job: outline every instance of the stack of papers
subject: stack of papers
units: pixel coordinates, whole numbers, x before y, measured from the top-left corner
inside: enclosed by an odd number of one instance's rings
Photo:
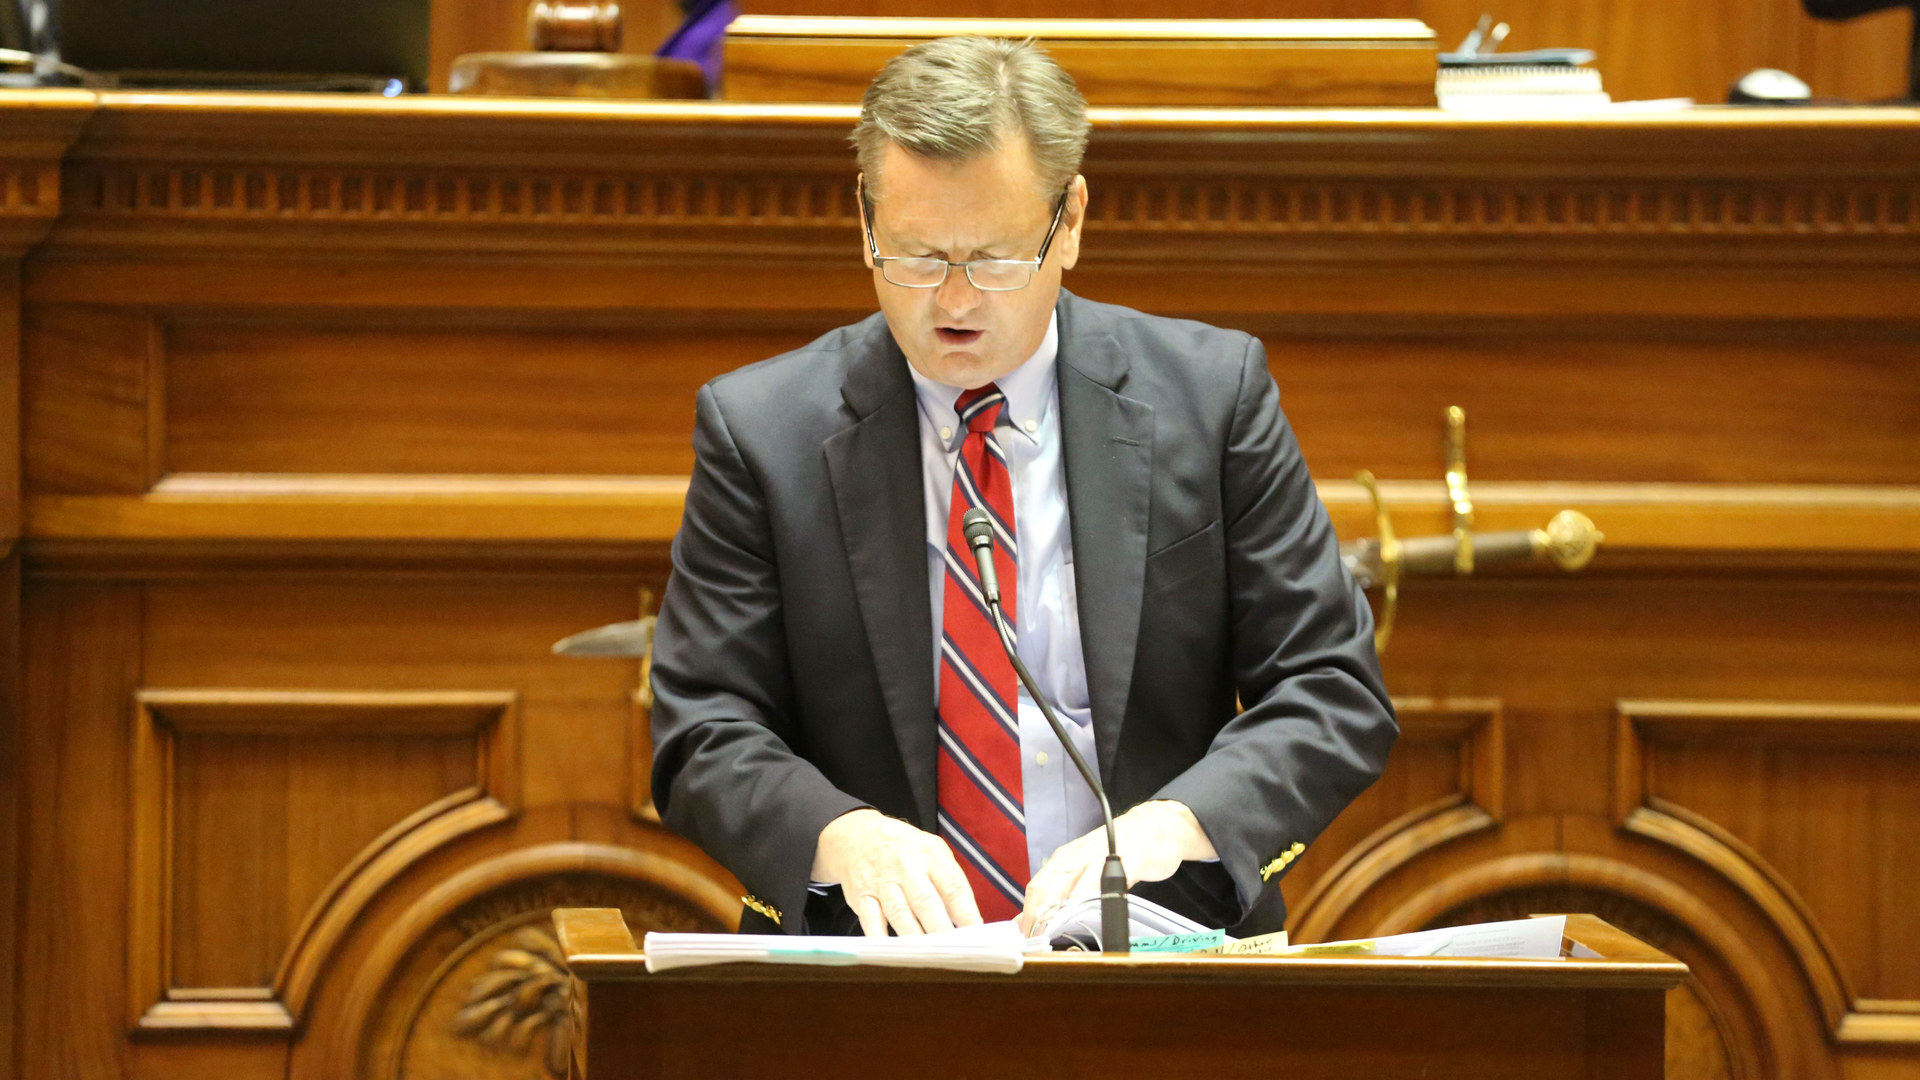
[[[1013,922],[999,922],[921,936],[889,938],[648,932],[644,939],[645,962],[649,973],[706,965],[745,962],[835,966],[868,965],[1012,974],[1021,971],[1025,954],[1058,948],[1098,950],[1099,926],[1098,898],[1061,907],[1033,939],[1024,938]],[[1240,942],[1142,898],[1129,896],[1130,936],[1136,951],[1312,956],[1345,955],[1559,959],[1566,917],[1558,916],[1447,928],[1379,938],[1286,947],[1284,932]]]
[[[713,964],[747,962],[840,966],[859,964],[1012,974],[1022,970],[1026,941],[1013,922],[999,922],[927,935],[899,938],[673,933],[648,932],[643,945],[648,973]]]
[[[1439,108],[1456,112],[1535,113],[1568,113],[1604,110],[1611,104],[1611,97],[1603,90],[1600,73],[1594,69],[1563,64],[1528,64],[1514,63],[1441,68],[1435,85]]]

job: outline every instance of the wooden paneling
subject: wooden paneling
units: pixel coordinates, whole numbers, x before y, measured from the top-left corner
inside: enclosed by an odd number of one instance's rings
[[[36,366],[27,422],[28,482],[37,494],[85,494],[144,491],[156,455],[180,472],[684,474],[690,469],[691,392],[713,375],[805,343],[807,329],[715,336],[648,326],[586,333],[535,331],[279,329],[187,324],[166,335],[164,447],[148,449],[149,395],[159,391],[146,356],[147,321],[107,311],[59,308],[32,329],[48,363]],[[1545,342],[1504,328],[1396,338],[1360,338],[1265,331],[1270,362],[1286,390],[1285,405],[1317,475],[1343,478],[1364,467],[1384,476],[1418,477],[1433,470],[1432,420],[1449,404],[1463,404],[1472,418],[1476,478],[1671,482],[1914,483],[1920,479],[1907,435],[1920,419],[1920,393],[1906,368],[1920,339],[1905,329],[1840,326],[1799,341],[1754,325],[1725,341],[1676,341],[1664,325],[1627,323]]]
[[[455,58],[463,53],[526,50],[529,46],[526,24],[527,5],[519,0],[435,0],[430,6],[430,89],[437,92],[446,92],[448,73]]]
[[[18,1017],[17,981],[19,969],[19,928],[22,897],[24,855],[21,810],[24,747],[20,669],[21,647],[21,556],[15,544],[0,563],[0,1017]],[[0,1024],[0,1080],[14,1080],[15,1023]]]
[[[472,741],[455,736],[328,736],[313,738],[222,733],[177,737],[174,743],[172,968],[175,986],[186,988],[268,987],[296,927],[333,875],[387,828],[421,808],[472,783]]]
[[[692,397],[699,385],[721,373],[805,343],[805,335],[743,333],[730,340],[679,330],[578,332],[442,329],[292,328],[185,324],[168,328],[166,456],[170,469],[182,472],[597,474],[685,474],[691,471]]]
[[[40,96],[35,108],[0,117],[0,561],[0,675],[0,861],[0,992],[0,1080],[33,1074],[21,1072],[21,1023],[29,1004],[44,1005],[44,997],[22,984],[27,955],[21,929],[28,924],[29,900],[22,892],[33,877],[24,871],[31,852],[23,803],[34,782],[26,764],[30,747],[22,678],[22,564],[20,552],[22,471],[21,454],[23,324],[20,261],[27,247],[41,239],[60,210],[59,159],[92,109],[91,95],[83,91],[60,91]]]
[[[512,690],[518,695],[522,745],[539,749],[524,759],[519,796],[524,806],[579,802],[625,806],[624,770],[605,767],[623,761],[636,666],[632,661],[570,659],[550,655],[551,643],[579,630],[637,616],[637,579],[488,581],[482,578],[363,581],[328,579],[275,581],[269,589],[245,580],[155,583],[147,589],[146,669],[151,687],[287,687],[346,692],[385,690],[433,691]]]
[[[1289,927],[1304,940],[1315,940],[1328,920],[1327,911],[1342,910],[1377,877],[1425,849],[1498,824],[1505,814],[1505,736],[1499,701],[1481,699],[1414,699],[1395,700],[1402,731],[1382,777],[1343,812],[1297,861],[1280,884],[1289,902]]]
[[[20,821],[21,768],[20,621],[21,558],[18,543],[21,529],[20,414],[21,341],[18,262],[10,259],[0,265],[0,1017],[16,1018],[17,951],[22,859]],[[14,1080],[14,1022],[0,1023],[0,1080]]]
[[[1511,760],[1556,765],[1513,769],[1505,786],[1509,816],[1568,814],[1614,819],[1610,782],[1616,698],[1739,698],[1780,701],[1901,702],[1920,684],[1920,652],[1912,645],[1920,596],[1911,585],[1839,580],[1657,579],[1657,586],[1612,578],[1552,577],[1494,582],[1421,581],[1403,588],[1394,639],[1383,663],[1391,687],[1401,694],[1501,695]]]
[[[435,848],[510,817],[518,809],[520,785],[518,701],[511,692],[348,692],[176,689],[139,693],[134,732],[134,871],[129,963],[131,1022],[146,1028],[287,1028],[298,1022],[316,973],[369,896]]]
[[[1841,999],[1829,1004],[1840,1037],[1872,1030],[1881,1037],[1920,1043],[1920,933],[1909,913],[1920,909],[1920,885],[1906,871],[1920,856],[1920,705],[1873,706],[1749,701],[1623,701],[1615,811],[1630,828],[1662,841],[1699,829],[1700,835],[1682,843],[1734,880],[1749,880],[1763,902],[1784,905],[1782,921],[1809,924],[1801,951],[1817,985],[1831,980]]]
[[[162,471],[154,430],[165,408],[158,380],[159,332],[151,316],[114,308],[76,306],[37,310],[25,328],[26,348],[49,361],[29,368],[23,422],[25,484],[31,489],[67,493],[135,493],[145,490]]]
[[[679,520],[687,483],[683,477],[239,476],[200,474],[170,478],[146,496],[36,496],[28,499],[29,549],[47,570],[97,572],[139,560],[162,560],[171,567],[245,564],[268,558],[259,544],[277,544],[300,565],[337,565],[342,557],[389,566],[457,561],[470,566],[539,562],[658,566]],[[1562,508],[1577,509],[1605,522],[1607,541],[1593,572],[1779,568],[1882,572],[1911,569],[1920,540],[1920,493],[1906,487],[1538,483],[1494,482],[1475,485],[1476,524],[1484,531],[1537,529]],[[1386,481],[1379,486],[1395,520],[1412,536],[1451,529],[1446,489],[1440,481]],[[1353,480],[1321,480],[1318,488],[1342,537],[1369,536],[1375,522],[1370,496]],[[377,542],[397,539],[413,542],[402,549]]]
[[[19,266],[16,260],[0,260],[0,447],[7,448],[0,456],[0,540],[9,552],[20,536],[22,476],[19,450],[21,443],[21,369],[22,339]]]
[[[288,1066],[289,1051],[286,1043],[236,1037],[194,1045],[146,1042],[133,1044],[132,1063],[127,1075],[144,1080],[205,1080],[212,1075],[227,1080],[273,1080],[285,1076]]]
[[[653,799],[651,777],[653,754],[650,730],[652,696],[651,685],[643,682],[643,686],[634,691],[632,717],[628,730],[628,786],[629,790],[628,811],[636,817],[659,821],[659,815]]]
[[[1519,480],[1913,485],[1920,482],[1913,432],[1920,426],[1920,384],[1912,370],[1920,339],[1905,329],[1873,333],[1844,327],[1800,340],[1759,326],[1704,341],[1676,341],[1671,329],[1621,320],[1608,331],[1546,339],[1495,332],[1397,339],[1334,339],[1265,334],[1269,359],[1308,461],[1317,476],[1345,478],[1364,468],[1384,477],[1434,476],[1440,435],[1437,419],[1448,405],[1463,405],[1470,420],[1471,474],[1475,480]]]
[[[132,820],[130,800],[130,710],[140,677],[139,590],[135,585],[29,586],[24,603],[22,785],[23,876],[29,884],[22,897],[17,1031],[33,1033],[17,1044],[19,1076],[121,1077],[129,1075],[130,1046],[124,1037],[127,943],[122,932],[129,908],[128,869]]]

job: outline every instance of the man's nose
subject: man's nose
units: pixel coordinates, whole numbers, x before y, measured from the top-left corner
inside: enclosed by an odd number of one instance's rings
[[[945,280],[936,290],[936,301],[944,313],[958,318],[963,317],[977,307],[984,295],[967,277],[963,266],[951,266]]]

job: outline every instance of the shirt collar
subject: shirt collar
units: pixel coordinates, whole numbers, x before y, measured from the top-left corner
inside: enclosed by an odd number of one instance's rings
[[[1037,441],[1037,432],[1045,421],[1053,399],[1054,377],[1058,347],[1058,315],[1051,314],[1045,335],[1034,354],[1018,368],[996,381],[1006,400],[1002,421],[1028,440]],[[921,411],[937,429],[945,432],[941,441],[951,451],[965,434],[959,429],[956,405],[962,389],[937,382],[909,365]]]

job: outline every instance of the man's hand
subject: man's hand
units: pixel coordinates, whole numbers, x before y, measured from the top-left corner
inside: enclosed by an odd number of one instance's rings
[[[811,879],[824,884],[839,884],[867,936],[886,936],[889,924],[900,937],[981,924],[982,920],[967,879],[944,840],[868,807],[836,817],[819,835]]]
[[[1183,861],[1216,859],[1215,849],[1190,809],[1178,801],[1162,800],[1142,803],[1115,819],[1117,846],[1131,885],[1143,881],[1159,881],[1171,876]],[[1031,877],[1025,895],[1024,909],[1017,921],[1023,933],[1032,934],[1037,919],[1062,902],[1098,895],[1102,871],[1108,851],[1104,825],[1057,849],[1036,874]]]

